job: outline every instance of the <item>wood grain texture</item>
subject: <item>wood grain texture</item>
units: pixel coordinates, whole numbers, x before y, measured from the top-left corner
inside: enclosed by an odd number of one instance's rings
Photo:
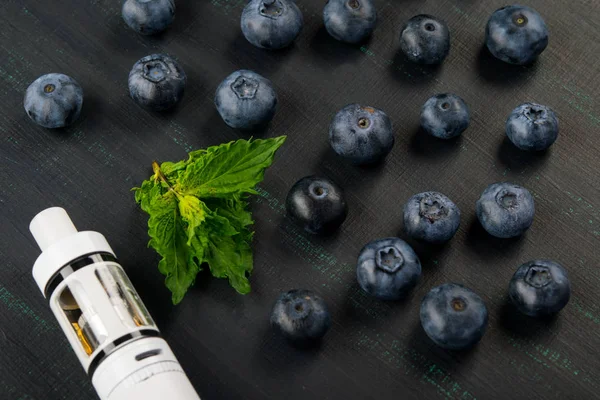
[[[380,21],[371,41],[363,46],[345,46],[329,38],[322,25],[322,1],[298,0],[306,25],[292,48],[270,53],[250,46],[241,35],[238,22],[245,0],[177,0],[177,19],[170,30],[156,38],[138,36],[123,24],[117,0],[14,0],[2,1],[0,40],[0,257],[0,399],[95,399],[95,394],[31,277],[31,267],[39,252],[27,229],[30,219],[43,208],[58,205],[67,208],[78,227],[105,233],[134,283],[203,399],[587,399],[600,398],[600,255],[600,140],[600,76],[597,71],[600,51],[600,2],[585,0],[567,2],[527,1],[542,13],[550,29],[550,45],[534,67],[510,67],[494,61],[482,48],[484,26],[491,12],[505,3],[500,0],[375,1]],[[181,305],[174,308],[157,268],[158,256],[147,246],[146,216],[136,207],[130,189],[150,175],[151,160],[182,160],[188,151],[245,136],[224,125],[212,104],[215,88],[226,75],[240,68],[252,69],[274,81],[280,100],[279,111],[265,136],[289,135],[252,204],[256,219],[255,266],[252,295],[239,296],[224,282],[202,274]],[[402,235],[401,206],[412,194],[435,189],[448,195],[462,210],[463,220],[457,236],[445,247],[414,245],[424,264],[424,277],[410,298],[400,303],[383,303],[364,296],[355,282],[355,260],[363,243],[382,236]],[[439,350],[425,337],[418,320],[419,300],[432,286],[450,281],[463,283],[482,295],[490,310],[490,324],[484,340],[473,351],[457,353]],[[384,109],[395,123],[396,146],[385,164],[371,169],[352,168],[333,155],[327,146],[327,126],[337,109],[352,101]],[[571,302],[556,319],[541,322],[519,317],[506,304],[507,283],[518,264],[539,257],[556,259],[567,267],[574,287]],[[288,189],[298,178],[316,173],[328,176],[346,187],[351,212],[341,231],[334,238],[312,238],[285,220],[283,202]],[[335,323],[319,350],[295,351],[269,330],[268,314],[278,292],[297,287],[316,289],[330,304]],[[185,97],[178,109],[161,115],[138,109],[128,96],[127,75],[139,57],[162,51],[178,58],[189,77]],[[474,218],[474,203],[488,183],[509,180],[529,188],[535,196],[537,213],[533,228],[519,240],[498,240],[485,234]],[[21,106],[25,89],[39,74],[59,71],[75,78],[85,90],[83,116],[69,129],[49,132],[32,124]],[[421,12],[445,18],[452,32],[452,50],[443,67],[434,70],[406,65],[398,55],[397,31],[401,22]],[[515,106],[528,100],[550,105],[559,115],[562,135],[546,154],[528,155],[514,149],[503,137],[504,120]],[[418,129],[420,106],[436,92],[456,92],[471,106],[472,123],[461,139],[444,143],[426,138]]]

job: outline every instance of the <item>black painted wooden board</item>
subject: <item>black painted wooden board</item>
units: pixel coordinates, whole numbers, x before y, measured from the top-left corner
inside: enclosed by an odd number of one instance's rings
[[[177,19],[169,31],[155,39],[138,36],[122,23],[118,0],[4,0],[0,8],[0,257],[0,399],[95,399],[95,394],[29,273],[38,251],[26,227],[39,210],[56,205],[65,206],[80,229],[94,229],[105,234],[203,399],[585,399],[600,398],[600,303],[597,299],[600,288],[600,158],[599,131],[600,123],[600,2],[579,0],[566,2],[535,0],[526,2],[543,13],[551,33],[550,46],[534,66],[513,68],[496,63],[481,49],[487,16],[504,4],[504,0],[376,1],[380,21],[371,41],[361,47],[341,45],[326,36],[321,17],[324,1],[298,0],[306,25],[295,45],[281,52],[269,52],[254,48],[240,35],[239,18],[245,0],[177,0]],[[157,267],[158,257],[147,247],[146,216],[135,206],[130,189],[151,174],[150,162],[184,159],[187,151],[245,136],[224,126],[212,104],[214,89],[225,76],[237,69],[250,68],[273,80],[280,97],[280,108],[266,136],[289,135],[252,204],[256,219],[254,293],[244,297],[203,273],[182,304],[174,308]],[[402,234],[401,207],[412,194],[426,190],[440,190],[461,206],[463,218],[459,233],[444,247],[415,245],[424,265],[424,277],[408,301],[397,303],[376,302],[362,294],[355,283],[354,262],[362,244],[374,238]],[[468,353],[447,352],[434,347],[421,330],[418,318],[419,299],[433,286],[450,280],[475,289],[489,305],[489,329],[481,344]],[[327,127],[334,112],[351,101],[384,109],[394,121],[397,143],[386,164],[364,170],[346,165],[328,150]],[[505,304],[507,282],[518,265],[536,257],[554,258],[567,266],[573,283],[572,301],[557,318],[542,323],[517,316]],[[288,188],[301,176],[323,173],[346,187],[351,213],[339,235],[325,239],[308,236],[284,219],[283,201]],[[335,323],[320,349],[296,351],[270,332],[267,319],[278,292],[297,287],[316,289],[329,301]],[[140,109],[128,98],[127,77],[131,67],[141,56],[164,51],[178,58],[190,78],[184,101],[175,111],[156,115]],[[506,179],[525,186],[535,194],[537,213],[532,230],[518,240],[496,240],[485,234],[474,218],[474,203],[487,184]],[[24,113],[21,100],[30,81],[47,72],[63,72],[77,79],[86,91],[82,118],[71,128],[53,132],[35,126]],[[421,12],[445,18],[452,31],[452,53],[438,71],[411,67],[396,56],[398,28],[402,21]],[[551,105],[559,115],[562,135],[551,150],[538,156],[521,153],[504,140],[503,123],[513,107],[528,100]],[[432,141],[418,131],[419,109],[431,94],[450,91],[460,94],[472,108],[472,125],[458,141]]]

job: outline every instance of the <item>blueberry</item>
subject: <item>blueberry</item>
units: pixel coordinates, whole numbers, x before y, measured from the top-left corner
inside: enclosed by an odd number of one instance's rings
[[[485,230],[490,234],[499,238],[509,238],[518,236],[522,234],[532,225],[535,212],[534,199],[528,190],[520,186],[510,183],[504,182],[493,184],[487,187],[476,204],[476,211],[478,219]]]
[[[433,243],[440,243],[448,241],[454,236],[458,229],[460,224],[460,210],[449,198],[442,194],[437,192],[424,192],[412,196],[404,206],[404,225],[407,235],[415,239]]]
[[[450,48],[450,34],[447,24],[442,20],[430,15],[417,15],[406,22],[401,29],[400,42],[402,51],[409,60],[416,63],[432,65],[435,64],[441,64],[448,55]]]
[[[310,344],[315,342],[322,338],[331,326],[331,317],[327,306],[324,300],[317,294],[309,290],[291,290],[281,294],[277,300],[272,310],[270,320],[273,327],[294,344],[303,345]]]
[[[481,297],[471,290],[459,284],[448,283],[433,288],[422,300],[420,312],[421,325],[428,336],[435,344],[445,349],[454,350],[460,350],[468,348],[479,342],[485,333],[488,321],[488,311]]]
[[[302,179],[295,183],[287,195],[286,204],[287,213],[294,222],[301,226],[308,232],[314,234],[328,234],[332,233],[339,228],[346,218],[348,209],[345,199],[343,191],[340,187],[329,179],[315,176],[309,176]]]
[[[240,70],[233,73],[223,80],[216,90],[215,101],[216,108],[226,124],[233,128],[240,129],[251,129],[265,125],[272,120],[275,113],[276,107],[278,101],[277,96],[271,81],[252,71],[246,70]]]
[[[268,49],[280,49],[289,46],[296,38],[299,34],[303,26],[303,20],[302,13],[293,0],[250,0],[243,10],[241,20],[241,26],[242,32],[248,41],[256,47]]]
[[[340,41],[350,43],[358,43],[363,41],[373,33],[377,19],[377,15],[376,10],[371,0],[328,0],[323,13],[325,28],[332,37]]]
[[[508,137],[514,145],[523,150],[538,151],[544,150],[551,146],[557,139],[559,130],[558,124],[558,120],[554,112],[547,106],[531,103],[525,103],[514,109],[510,115],[506,123],[506,133]]]
[[[164,31],[173,21],[175,13],[175,5],[174,0],[127,0],[123,3],[122,12],[123,19],[129,27],[141,34],[146,35],[152,35]]]
[[[51,73],[40,77],[30,84],[26,92],[24,99],[24,107],[28,115],[34,122],[43,127],[48,128],[60,128],[68,126],[78,118],[80,114],[83,102],[83,91],[79,84],[72,78],[66,75],[57,73]]]
[[[523,65],[532,63],[544,50],[548,44],[548,31],[545,22],[538,12],[526,6],[514,5],[504,7],[494,12],[487,23],[486,32],[486,45],[492,55],[501,60],[510,64]]]
[[[336,153],[356,164],[369,164],[378,162],[387,156],[392,149],[395,141],[391,121],[385,112],[375,108],[362,106],[358,104],[350,104],[341,109],[332,120],[329,130],[329,139],[331,146]]]
[[[177,104],[183,96],[186,82],[186,74],[179,64],[169,56],[162,54],[153,54],[145,57],[138,61],[133,67],[129,75],[129,86],[130,94],[134,101],[141,106],[156,111],[161,111],[171,108]]]
[[[566,270],[559,263],[549,260],[534,260],[521,265],[511,279],[509,286],[509,297],[518,310],[524,314],[534,317],[539,317],[554,314],[558,312],[565,307],[570,298],[570,284]]]
[[[357,280],[362,289],[370,295],[382,300],[397,300],[405,296],[417,283],[421,275],[421,265],[418,257],[411,247],[404,241],[398,238],[386,238],[373,241],[363,247],[358,258],[357,269]]]
[[[469,125],[470,119],[470,113],[467,105],[462,98],[454,94],[438,94],[428,99],[422,107],[421,116],[421,127],[428,133],[433,136],[443,139],[447,139],[455,137],[459,135],[466,130]]]

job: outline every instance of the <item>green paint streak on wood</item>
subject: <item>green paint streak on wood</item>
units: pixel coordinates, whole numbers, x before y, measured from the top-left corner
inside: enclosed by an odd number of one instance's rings
[[[111,167],[114,167],[115,158],[107,149],[102,142],[96,141],[86,148],[91,153],[98,155],[102,158],[104,165]]]
[[[596,389],[600,380],[595,376],[591,376],[590,373],[581,368],[575,366],[570,359],[551,349],[526,339],[520,339],[509,337],[508,342],[514,347],[520,350],[531,359],[541,366],[548,369],[554,368],[571,373],[581,379],[592,387]]]
[[[175,143],[181,147],[188,153],[194,150],[194,148],[187,140],[187,133],[186,129],[174,121],[171,121],[169,125],[172,129],[172,132],[169,132],[169,136]]]
[[[0,286],[0,304],[2,304],[17,315],[28,318],[28,320],[37,324],[35,329],[39,330],[39,334],[57,330],[57,328],[54,324],[50,324],[29,307],[25,302],[8,291],[4,286]]]
[[[238,11],[244,8],[247,3],[247,0],[211,0],[211,4],[219,8],[220,11],[227,15],[233,13],[238,14]]]
[[[595,323],[596,324],[600,324],[600,316],[599,316],[585,307],[580,301],[579,299],[575,298],[571,301],[573,307],[575,307],[575,310],[585,318]],[[597,312],[599,307],[595,307],[595,312]]]

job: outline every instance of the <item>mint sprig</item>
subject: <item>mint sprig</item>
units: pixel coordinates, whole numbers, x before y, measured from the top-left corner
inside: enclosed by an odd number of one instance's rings
[[[272,164],[275,153],[285,141],[286,136],[263,140],[240,140],[191,152],[187,160],[176,162],[153,163],[154,174],[138,188],[134,188],[136,201],[149,216],[148,224],[149,244],[162,257],[158,266],[160,272],[166,276],[165,284],[172,293],[172,304],[178,304],[192,285],[203,264],[208,264],[212,275],[218,278],[227,278],[234,289],[243,295],[249,293],[251,288],[248,278],[253,269],[253,259],[251,245],[253,234],[249,227],[253,224],[252,214],[248,211],[247,195],[256,193],[255,186],[263,180],[265,169]]]

